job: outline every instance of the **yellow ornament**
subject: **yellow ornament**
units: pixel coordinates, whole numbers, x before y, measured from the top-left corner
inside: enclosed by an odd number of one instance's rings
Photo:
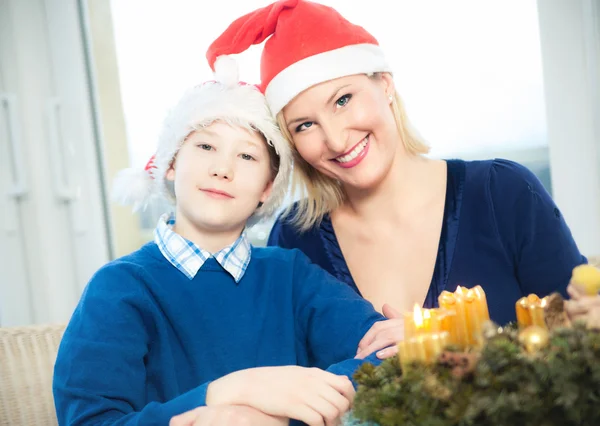
[[[600,290],[600,269],[588,264],[576,266],[573,270],[571,283],[575,284],[584,289],[587,295],[597,295]]]
[[[532,325],[519,332],[518,338],[520,343],[523,345],[528,353],[535,353],[541,349],[547,346],[549,342],[549,332],[546,328],[535,325]]]

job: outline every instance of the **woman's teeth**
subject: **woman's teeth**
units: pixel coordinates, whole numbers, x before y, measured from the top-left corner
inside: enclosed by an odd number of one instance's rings
[[[339,162],[340,163],[346,163],[352,160],[358,156],[364,149],[367,145],[369,141],[369,135],[363,139],[363,141],[356,145],[356,147],[349,153],[343,156],[339,157],[338,156],[335,160]]]

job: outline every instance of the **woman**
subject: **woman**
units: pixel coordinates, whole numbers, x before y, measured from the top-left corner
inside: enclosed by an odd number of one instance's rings
[[[443,290],[454,291],[456,287],[481,285],[486,292],[491,318],[502,325],[515,319],[515,301],[531,292],[543,296],[555,291],[565,294],[573,268],[587,261],[577,248],[567,224],[546,190],[531,172],[517,163],[501,159],[487,161],[433,160],[425,156],[429,149],[410,127],[384,54],[375,38],[364,29],[349,22],[331,7],[301,0],[283,0],[239,18],[211,45],[207,54],[211,67],[219,56],[241,52],[267,39],[261,57],[261,86],[272,110],[295,152],[295,180],[305,189],[299,202],[293,205],[290,213],[279,218],[272,229],[268,244],[301,249],[315,262],[346,283],[390,317],[411,309],[415,303],[432,308]],[[364,350],[370,339],[360,344]]]

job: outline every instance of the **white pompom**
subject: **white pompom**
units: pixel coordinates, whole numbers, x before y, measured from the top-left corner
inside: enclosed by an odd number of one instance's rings
[[[112,199],[116,202],[123,205],[131,205],[134,212],[140,209],[145,209],[152,195],[154,183],[154,180],[148,171],[141,169],[126,169],[119,172],[115,178],[113,184],[112,195]]]
[[[217,58],[214,65],[215,73],[215,79],[226,86],[229,87],[236,85],[239,81],[239,72],[238,68],[237,63],[233,57],[229,55],[222,55]]]

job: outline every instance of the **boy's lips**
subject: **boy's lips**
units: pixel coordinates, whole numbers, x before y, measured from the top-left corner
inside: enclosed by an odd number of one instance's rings
[[[230,194],[225,191],[220,190],[212,188],[204,188],[200,190],[212,197],[219,198],[225,198],[230,199],[235,198]]]

